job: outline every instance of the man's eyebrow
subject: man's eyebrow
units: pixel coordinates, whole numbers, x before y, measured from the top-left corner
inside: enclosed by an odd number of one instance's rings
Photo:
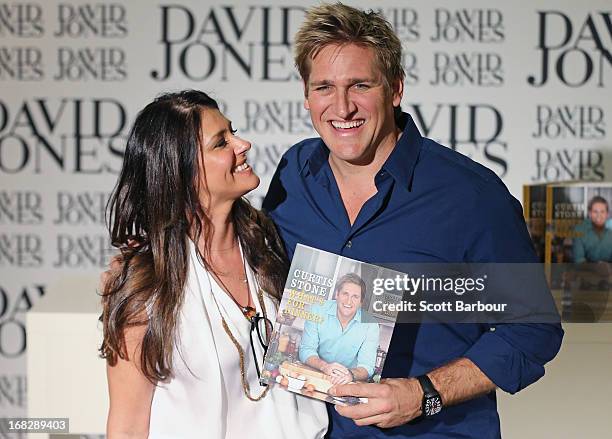
[[[375,78],[350,78],[349,77],[348,82],[352,84],[361,83],[372,83],[377,82]]]
[[[345,81],[350,84],[365,83],[374,83],[378,82],[376,78],[362,78],[356,77],[354,78],[349,78]],[[323,79],[324,80],[311,81],[310,84],[312,86],[328,85],[332,85],[334,83],[333,82],[329,80]]]
[[[313,86],[327,85],[331,85],[332,83],[331,81],[327,80],[319,80],[317,81],[310,81],[310,85]]]

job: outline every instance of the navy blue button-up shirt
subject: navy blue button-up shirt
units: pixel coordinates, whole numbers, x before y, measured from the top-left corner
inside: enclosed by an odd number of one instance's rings
[[[375,177],[377,193],[364,204],[355,221],[351,225],[328,161],[329,151],[320,138],[308,139],[290,148],[282,158],[262,206],[275,222],[290,257],[299,243],[374,264],[416,262],[537,262],[524,222],[520,205],[494,173],[465,156],[421,136],[411,117],[404,113],[401,122],[403,133],[385,164]],[[536,381],[544,374],[543,365],[554,357],[559,350],[563,333],[560,324],[518,324],[493,326],[482,324],[398,324],[395,329],[383,371],[383,377],[407,377],[420,375],[459,357],[468,357],[502,390],[513,393]],[[390,429],[356,426],[352,420],[344,418],[331,408],[330,438],[437,438],[448,437],[495,438],[501,436],[494,391],[493,393],[445,409],[437,416]]]

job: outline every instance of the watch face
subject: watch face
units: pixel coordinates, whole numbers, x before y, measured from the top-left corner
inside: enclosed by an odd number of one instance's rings
[[[442,410],[442,404],[440,396],[434,396],[432,397],[428,397],[425,402],[424,412],[425,416],[432,416],[438,413]]]

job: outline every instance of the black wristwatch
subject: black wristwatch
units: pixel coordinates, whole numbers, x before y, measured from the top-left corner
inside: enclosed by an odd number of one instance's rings
[[[443,406],[441,397],[439,393],[435,388],[427,375],[422,375],[415,378],[419,381],[424,393],[422,404],[422,411],[424,417],[429,417],[435,415],[441,411]]]

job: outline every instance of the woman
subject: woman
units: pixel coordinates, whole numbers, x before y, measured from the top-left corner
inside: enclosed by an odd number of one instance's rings
[[[314,401],[285,392],[269,392],[258,384],[257,363],[262,364],[263,350],[256,335],[251,343],[253,315],[262,323],[264,316],[273,321],[287,270],[282,246],[272,224],[241,197],[258,186],[259,179],[245,160],[250,143],[236,136],[230,122],[219,111],[216,102],[204,93],[192,90],[162,96],[144,108],[137,118],[128,139],[122,171],[109,204],[112,243],[122,249],[121,270],[114,270],[105,283],[103,297],[104,340],[101,351],[107,362],[110,407],[107,428],[108,438],[228,438],[249,436],[255,438],[310,438],[323,436],[327,423],[325,408]],[[265,325],[259,324],[257,335],[266,339]]]

